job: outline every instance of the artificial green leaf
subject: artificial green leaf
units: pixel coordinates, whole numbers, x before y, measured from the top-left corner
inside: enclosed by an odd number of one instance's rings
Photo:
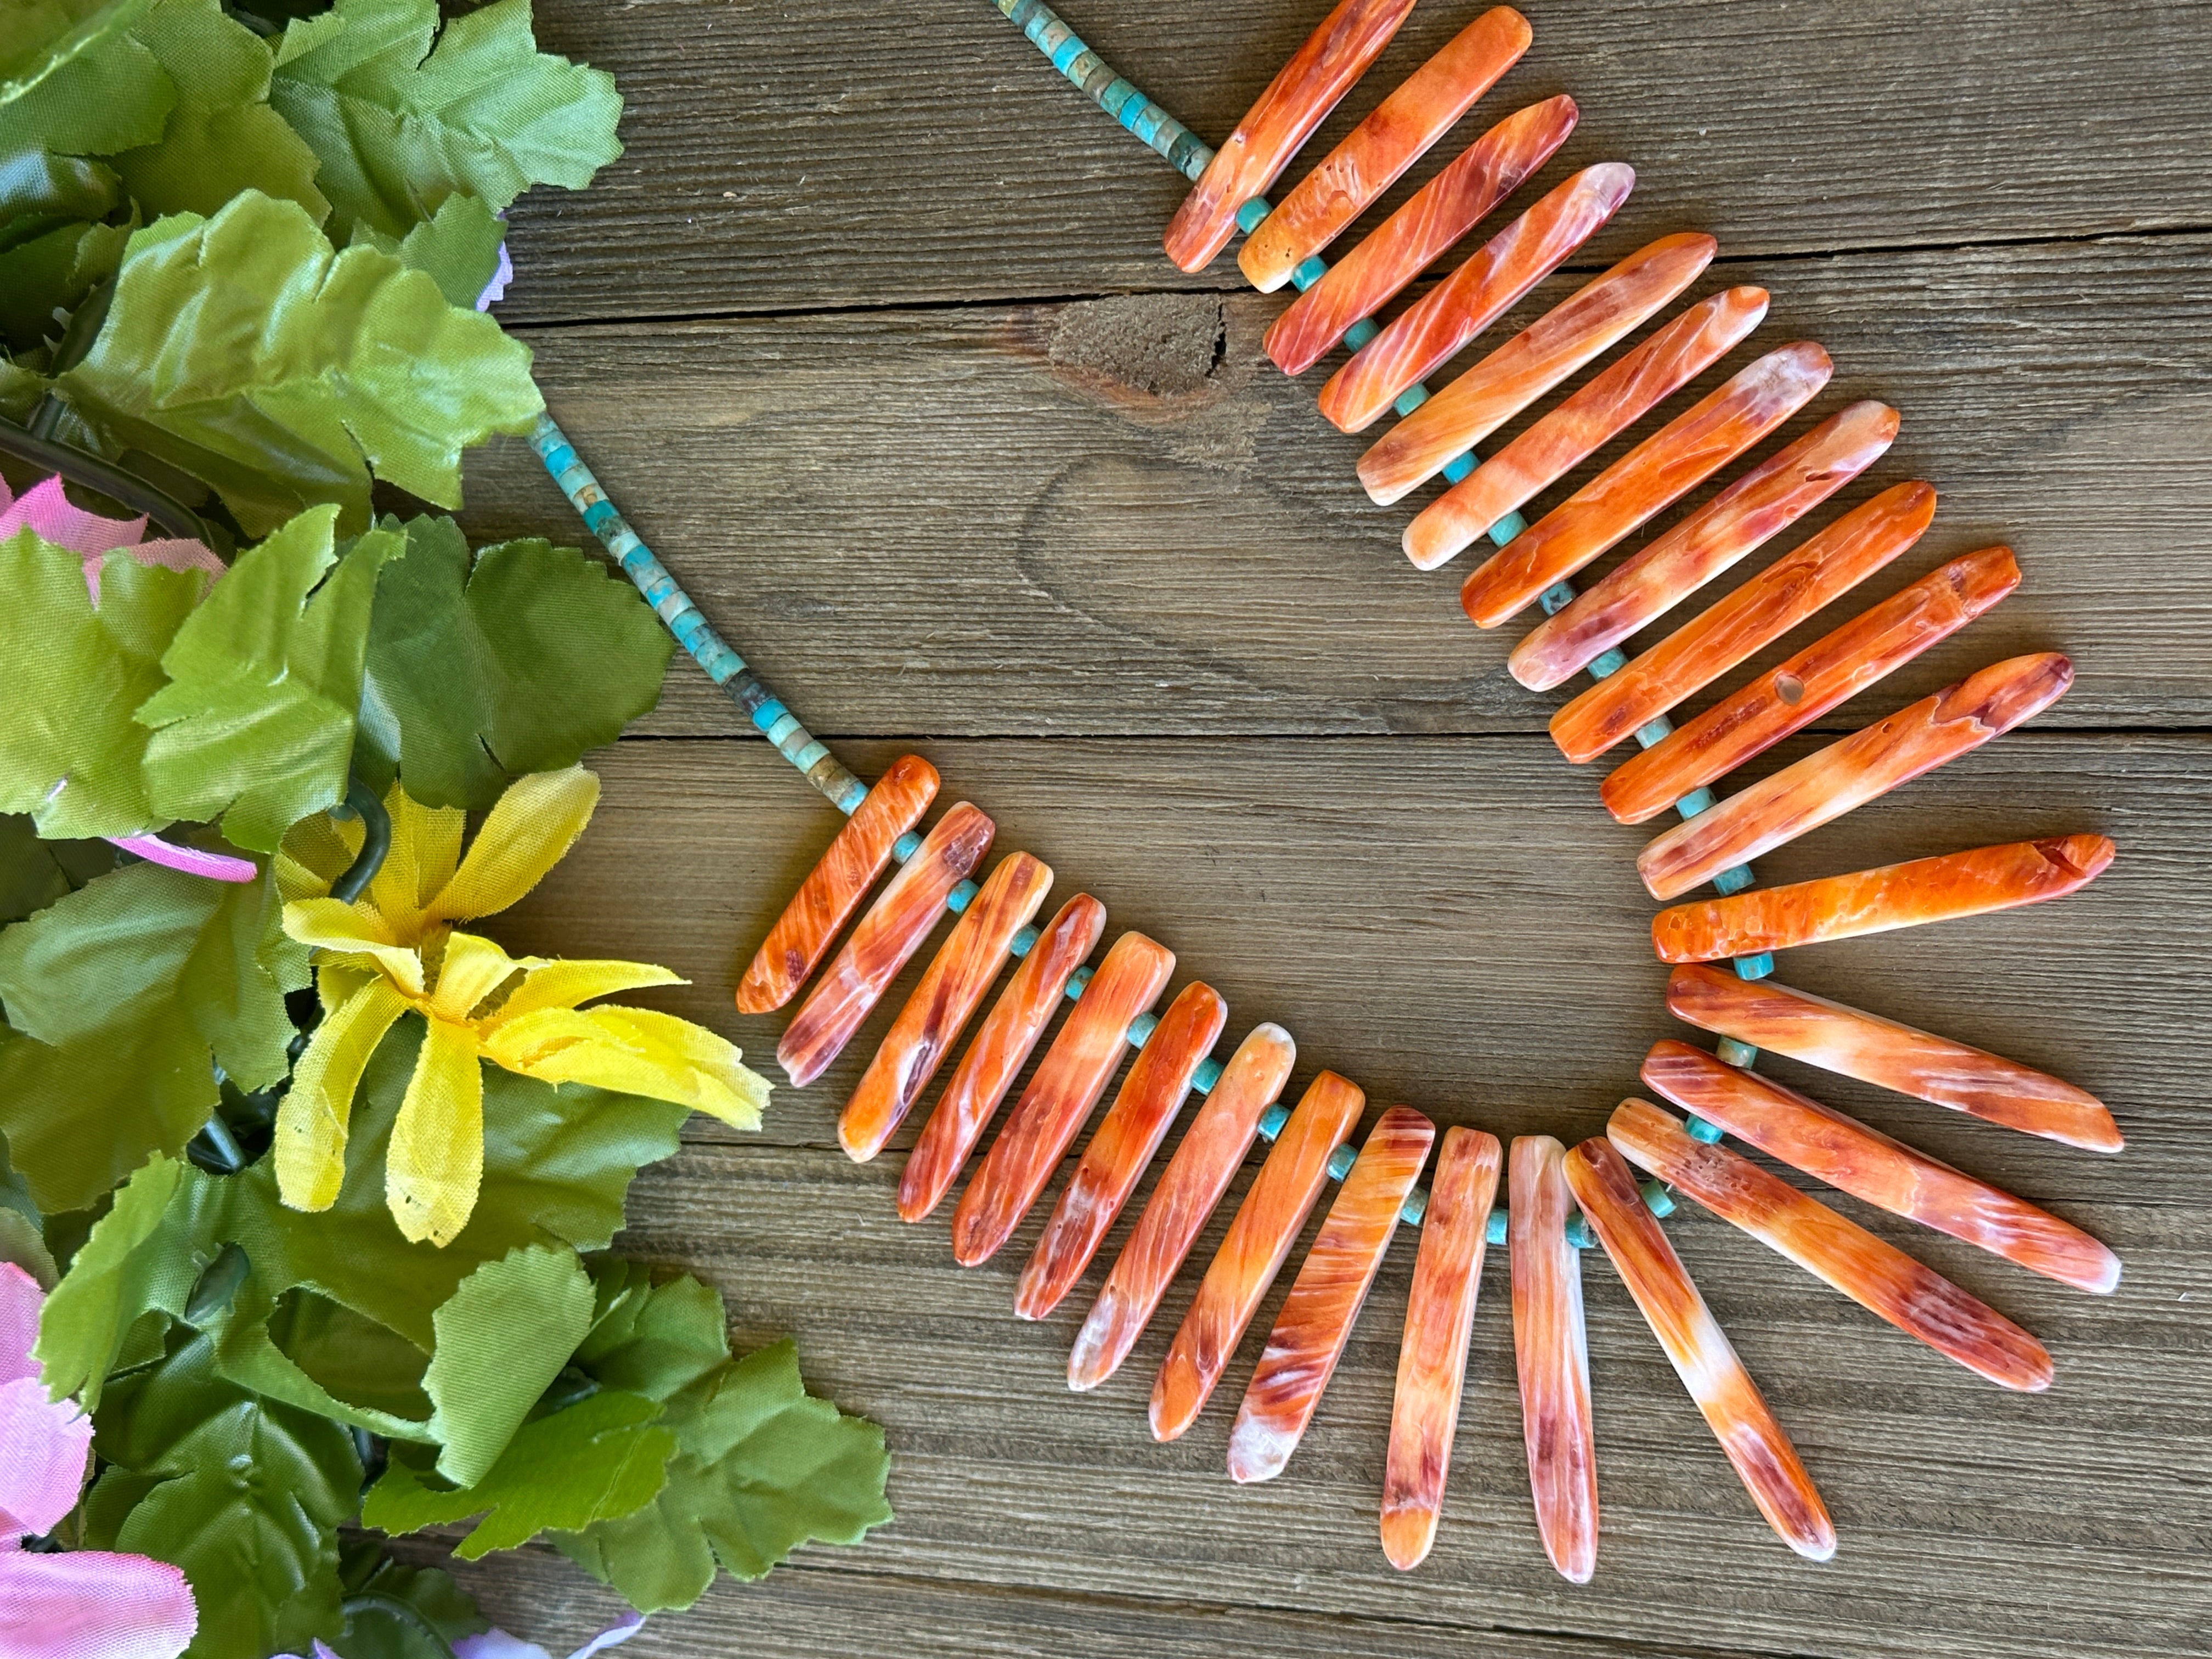
[[[338,503],[343,533],[367,529],[371,473],[444,507],[459,506],[460,450],[495,432],[525,432],[544,404],[529,375],[529,352],[488,316],[448,306],[431,276],[366,245],[336,252],[298,204],[246,191],[212,218],[173,215],[133,235],[117,277],[112,308],[87,357],[57,380],[56,387],[111,452],[136,447],[212,484],[250,535],[266,535],[307,505]]]
[[[35,1354],[52,1398],[80,1395],[86,1410],[94,1410],[132,1325],[148,1312],[181,1316],[198,1279],[219,1251],[207,1223],[210,1206],[199,1203],[198,1174],[179,1161],[156,1157],[116,1191],[114,1206],[97,1222],[42,1310]]]
[[[481,200],[470,195],[457,193],[447,197],[433,216],[418,222],[397,241],[363,223],[356,223],[352,238],[395,254],[405,265],[431,275],[451,305],[474,309],[478,299],[496,272],[507,228]]]
[[[335,1423],[254,1395],[221,1377],[215,1370],[212,1340],[198,1334],[182,1340],[159,1366],[118,1381],[95,1417],[96,1447],[134,1490],[149,1476],[161,1476],[94,1546],[147,1555],[183,1569],[199,1608],[199,1629],[186,1659],[259,1659],[274,1651],[304,1651],[313,1639],[337,1635],[343,1625],[337,1529],[356,1506],[362,1472],[349,1435]]]
[[[149,216],[182,210],[212,215],[239,191],[252,189],[299,203],[318,223],[327,215],[328,204],[314,184],[318,157],[268,102],[273,58],[269,45],[225,12],[221,0],[160,0],[131,27],[132,37],[151,52],[175,88],[176,101],[157,141],[114,155],[114,165]]]
[[[267,872],[251,884],[217,883],[143,863],[105,876],[0,934],[0,994],[9,1024],[0,1034],[0,1126],[43,1209],[70,1210],[88,1204],[157,1152],[175,1155],[216,1105],[216,1062],[245,1090],[264,1087],[286,1073],[291,1028],[283,1000],[290,956],[268,938],[278,927],[282,902]]]
[[[10,357],[3,348],[0,348],[0,416],[21,422],[27,420],[43,398],[50,383],[43,374]]]
[[[127,555],[111,555],[102,566],[101,600],[96,608],[89,596],[80,556],[47,543],[27,528],[0,542],[0,659],[10,668],[7,719],[0,724],[0,811],[29,812],[41,836],[55,838],[125,836],[159,828],[167,822],[147,799],[141,771],[149,734],[130,714],[165,682],[159,659],[191,611],[206,580],[201,574],[142,567]]]
[[[556,1546],[644,1613],[690,1606],[710,1583],[716,1563],[743,1580],[761,1577],[808,1539],[852,1544],[892,1516],[883,1493],[888,1464],[880,1428],[805,1394],[793,1345],[787,1341],[761,1350],[719,1370],[671,1401],[663,1420],[678,1436],[680,1449],[669,1464],[667,1483],[653,1502],[629,1516],[552,1535]]]
[[[392,237],[401,236],[455,192],[468,192],[492,209],[502,209],[533,182],[583,188],[596,170],[622,153],[615,131],[622,105],[611,76],[536,51],[528,0],[502,0],[447,22],[440,33],[437,0],[339,0],[332,12],[291,25],[279,46],[270,100],[322,160],[317,183],[331,200],[332,234],[345,237],[357,222]]]
[[[430,1403],[421,1385],[428,1356],[398,1333],[311,1290],[295,1289],[272,1299],[258,1284],[241,1284],[224,1310],[206,1320],[185,1317],[216,1335],[217,1369],[224,1376],[256,1393],[392,1439],[430,1440]]]
[[[545,1529],[575,1530],[636,1512],[659,1492],[678,1443],[675,1434],[654,1424],[662,1409],[657,1402],[633,1394],[605,1390],[526,1425],[482,1480],[447,1491],[431,1483],[428,1453],[414,1448],[395,1448],[385,1474],[365,1497],[362,1522],[395,1534],[481,1516],[484,1517],[454,1551],[462,1559],[475,1559],[493,1550],[517,1547]]]
[[[431,1427],[444,1448],[438,1459],[439,1474],[459,1486],[472,1485],[486,1475],[589,1328],[594,1300],[589,1279],[573,1249],[533,1244],[479,1267],[434,1314],[435,1340],[423,1385],[435,1408]]]
[[[0,3],[0,106],[14,101],[64,65],[130,26],[152,0],[6,0]]]
[[[0,1261],[9,1262],[30,1273],[44,1290],[52,1291],[59,1277],[58,1267],[44,1236],[43,1218],[27,1183],[12,1168],[4,1136],[0,1136]]]
[[[106,155],[157,141],[177,97],[175,86],[153,52],[126,33],[112,35],[99,46],[58,67],[13,101],[0,100],[0,154],[40,148],[62,155]]]
[[[592,1265],[598,1309],[591,1331],[578,1349],[572,1362],[603,1388],[632,1392],[665,1402],[729,1362],[725,1309],[719,1293],[688,1274],[657,1283],[647,1265],[608,1256]]]
[[[404,1565],[389,1559],[377,1541],[363,1540],[341,1547],[341,1577],[345,1592],[346,1628],[330,1645],[341,1659],[451,1659],[453,1644],[490,1627],[472,1601],[443,1571]]]
[[[11,349],[27,352],[62,336],[67,316],[82,304],[94,289],[116,272],[132,227],[69,221],[0,252],[0,342]]]
[[[371,607],[380,565],[406,550],[404,537],[378,531],[359,538],[341,560],[334,551],[335,506],[310,509],[241,556],[178,630],[161,661],[170,682],[136,711],[140,724],[155,728],[143,762],[149,799],[164,817],[210,821],[221,813],[227,836],[238,846],[273,854],[291,823],[338,803],[345,795]]]
[[[22,920],[117,866],[116,850],[108,842],[94,839],[49,841],[40,838],[29,817],[17,814],[0,814],[0,925]]]
[[[404,525],[410,554],[380,577],[363,688],[358,769],[380,788],[398,771],[411,797],[432,805],[488,809],[516,775],[567,768],[588,750],[615,741],[625,723],[653,708],[673,645],[632,586],[585,555],[538,540],[502,543],[481,550],[471,567],[466,541],[449,518],[424,516]]]
[[[125,200],[121,181],[111,168],[88,158],[58,156],[34,144],[0,154],[0,250],[9,248],[65,221],[100,221],[123,207]]]

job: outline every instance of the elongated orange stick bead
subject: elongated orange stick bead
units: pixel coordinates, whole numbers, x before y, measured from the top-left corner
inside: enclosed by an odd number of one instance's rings
[[[1565,1148],[1551,1136],[1516,1136],[1510,1152],[1508,1223],[1515,1349],[1531,1493],[1540,1538],[1555,1569],[1572,1583],[1588,1583],[1594,1572],[1598,1538],[1598,1494],[1579,1252],[1567,1239],[1565,1227],[1573,1206],[1565,1172]]]
[[[1608,649],[1627,640],[1851,480],[1887,450],[1898,433],[1900,416],[1887,404],[1869,401],[1850,406],[1734,481],[1704,506],[1636,553],[1524,637],[1509,658],[1510,672],[1530,690],[1547,690],[1565,682]]]
[[[1990,847],[1669,908],[1656,915],[1651,925],[1655,950],[1662,962],[1692,962],[1747,956],[2007,909],[2066,896],[2089,884],[2110,865],[2117,848],[2102,836],[2077,835]]]
[[[1359,242],[1270,325],[1261,342],[1268,356],[1287,374],[1300,374],[1333,349],[1352,324],[1376,313],[1532,175],[1571,134],[1578,115],[1572,100],[1562,94],[1518,112],[1498,123],[1436,175],[1377,229]]]
[[[896,841],[921,820],[939,789],[940,775],[927,761],[910,755],[896,759],[866,796],[790,901],[747,968],[734,994],[738,1010],[756,1015],[782,1007],[805,981],[836,934],[890,859]]]
[[[1763,321],[1770,299],[1765,289],[1746,285],[1711,296],[1652,334],[1534,423],[1419,514],[1404,532],[1403,550],[1417,568],[1431,569],[1448,562],[1724,355]]]
[[[1069,1387],[1079,1391],[1095,1388],[1117,1370],[1150,1320],[1167,1287],[1245,1157],[1264,1113],[1279,1095],[1296,1057],[1295,1043],[1281,1027],[1262,1023],[1242,1042],[1186,1133],[1123,1248],[1074,1342],[1068,1364]]]
[[[1127,1052],[1127,1032],[1131,1023],[1154,1003],[1174,969],[1174,953],[1142,934],[1131,932],[1116,939],[1083,993],[1074,1010],[1003,1125],[957,1206],[951,1228],[953,1258],[963,1267],[980,1265],[1003,1244],[1041,1193]]]
[[[1692,963],[1673,970],[1666,995],[1670,1012],[1692,1024],[1843,1075],[2084,1150],[2116,1153],[2124,1146],[2119,1129],[2101,1100],[2075,1085],[2007,1059],[1767,980],[1747,981],[1735,972]]]
[[[947,895],[978,865],[995,834],[993,821],[969,803],[956,804],[931,831],[857,924],[836,959],[787,1026],[777,1047],[777,1058],[795,1086],[805,1086],[832,1062],[899,972],[944,915]]]
[[[1206,1404],[1326,1182],[1328,1158],[1354,1129],[1364,1104],[1364,1092],[1333,1072],[1317,1074],[1287,1122],[1238,1210],[1174,1339],[1155,1380],[1149,1408],[1151,1430],[1156,1440],[1172,1440],[1187,1431]]]
[[[1916,481],[1894,486],[1838,520],[1613,674],[1596,683],[1554,714],[1550,732],[1565,757],[1577,764],[1589,762],[1733,668],[1886,565],[1916,543],[1932,520],[1937,498],[1932,485]]]
[[[1528,22],[1510,7],[1499,6],[1479,16],[1389,96],[1357,128],[1290,191],[1248,239],[1239,255],[1240,268],[1256,289],[1272,293],[1284,285],[1302,260],[1322,250],[1419,158],[1525,52],[1532,37]]]
[[[1082,1274],[1149,1163],[1186,1097],[1197,1066],[1212,1050],[1226,1020],[1226,1004],[1212,987],[1194,981],[1176,998],[1139,1054],[1059,1200],[1017,1286],[1014,1310],[1023,1319],[1042,1319],[1056,1308]]]
[[[1861,1200],[1962,1240],[2051,1278],[2100,1295],[2115,1288],[2122,1268],[2118,1256],[2094,1237],[2020,1199],[1964,1174],[1784,1086],[1686,1043],[1663,1039],[1649,1052],[1639,1073],[1645,1083],[1673,1102],[1775,1158]]]
[[[1456,1127],[1446,1131],[1437,1154],[1408,1302],[1400,1354],[1380,1522],[1384,1553],[1395,1567],[1409,1571],[1429,1554],[1438,1523],[1461,1402],[1472,1322],[1478,1296],[1488,1218],[1501,1170],[1502,1148],[1494,1135]]]
[[[1230,1477],[1241,1484],[1273,1479],[1282,1471],[1298,1443],[1331,1378],[1399,1222],[1401,1208],[1420,1174],[1435,1137],[1434,1123],[1407,1107],[1394,1106],[1379,1120],[1341,1187],[1298,1273],[1247,1389],[1231,1432],[1227,1462]]]
[[[902,1173],[897,1200],[900,1217],[908,1223],[921,1220],[940,1202],[1062,1000],[1065,984],[1097,945],[1107,920],[1104,907],[1090,895],[1078,894],[1062,907],[1033,946],[981,1025],[917,1141]]]
[[[1478,626],[1494,627],[1508,620],[1551,586],[1577,572],[1737,454],[1752,447],[1818,392],[1833,372],[1827,353],[1816,344],[1799,341],[1754,362],[1606,470],[1472,572],[1462,585],[1462,605]]]
[[[2047,1389],[2054,1371],[2050,1354],[2033,1336],[1945,1278],[1763,1169],[1723,1147],[1699,1142],[1673,1116],[1647,1102],[1630,1098],[1617,1108],[1607,1123],[1607,1139],[1631,1163],[1675,1188],[1913,1338],[2002,1386],[2027,1392]]]
[[[1391,407],[1400,396],[1455,355],[1595,234],[1626,200],[1636,181],[1633,169],[1622,163],[1601,163],[1575,174],[1512,222],[1434,289],[1370,340],[1325,385],[1318,400],[1322,413],[1342,431],[1361,431]]]
[[[856,1162],[872,1159],[896,1129],[936,1072],[1006,960],[1010,942],[1038,909],[1054,878],[1050,868],[1024,852],[1003,859],[967,908],[903,1006],[838,1120],[841,1145]]]
[[[1656,899],[1671,899],[1714,878],[1721,872],[1764,854],[1976,748],[2050,707],[2073,683],[2072,664],[2059,653],[2047,653],[2003,660],[1828,746],[1735,794],[1650,842],[1638,860],[1638,873]]]
[[[1237,211],[1247,200],[1264,194],[1307,138],[1380,53],[1411,9],[1413,0],[1342,0],[1280,70],[1217,153],[1170,222],[1163,243],[1170,259],[1186,273],[1201,270],[1226,246],[1235,231]]]
[[[1362,456],[1358,472],[1372,501],[1386,505],[1396,501],[1655,313],[1695,280],[1718,250],[1711,236],[1685,233],[1660,239],[1607,270],[1422,404]]]
[[[1638,823],[1668,809],[1685,794],[1733,770],[1940,641],[2013,592],[2021,577],[2010,550],[1998,546],[1954,560],[1844,624],[1687,722],[1653,747],[1627,759],[1607,778],[1600,799],[1620,822]]]
[[[1802,1556],[1822,1561],[1832,1556],[1836,1542],[1832,1524],[1801,1460],[1639,1194],[1634,1177],[1619,1153],[1603,1139],[1592,1139],[1576,1146],[1565,1157],[1565,1175],[1587,1220],[1757,1506],[1778,1534]]]

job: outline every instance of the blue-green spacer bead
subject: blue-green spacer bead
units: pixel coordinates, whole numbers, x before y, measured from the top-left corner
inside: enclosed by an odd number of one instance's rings
[[[952,914],[958,915],[963,912],[980,890],[978,884],[971,880],[963,879],[947,893],[946,907]]]
[[[1340,1182],[1346,1178],[1356,1162],[1358,1155],[1356,1150],[1348,1144],[1343,1144],[1333,1150],[1327,1162],[1326,1171],[1329,1179]]]
[[[1429,1195],[1425,1188],[1416,1187],[1410,1191],[1402,1203],[1399,1213],[1399,1219],[1408,1225],[1419,1226],[1424,1223],[1428,1206]]]
[[[1745,890],[1753,884],[1755,878],[1748,866],[1740,865],[1722,871],[1714,877],[1712,884],[1717,891],[1725,897]]]
[[[1291,1109],[1279,1103],[1270,1105],[1262,1115],[1256,1127],[1256,1133],[1261,1139],[1271,1144],[1276,1140],[1291,1115]]]
[[[1588,671],[1593,679],[1602,680],[1618,672],[1626,665],[1627,657],[1618,647],[1606,650],[1589,665]]]
[[[1067,1000],[1073,1001],[1079,1000],[1093,976],[1094,969],[1087,964],[1075,969],[1066,983],[1064,994]]]
[[[1700,787],[1680,799],[1676,804],[1676,809],[1680,816],[1686,820],[1692,818],[1711,808],[1716,803],[1716,798],[1710,787]]]
[[[1528,529],[1527,521],[1516,509],[1492,525],[1486,533],[1495,546],[1504,546]]]
[[[1210,1093],[1218,1084],[1224,1069],[1218,1061],[1209,1057],[1201,1060],[1193,1073],[1191,1085],[1197,1092],[1203,1094]]]
[[[1032,925],[1020,928],[1009,942],[1008,950],[1009,955],[1017,959],[1024,958],[1035,946],[1041,935],[1039,930]]]
[[[1687,1133],[1692,1139],[1707,1145],[1717,1143],[1723,1137],[1723,1132],[1720,1127],[1692,1114],[1686,1120],[1685,1127]]]
[[[1471,474],[1477,464],[1477,459],[1472,450],[1462,453],[1446,463],[1442,469],[1442,475],[1449,483],[1457,483]]]
[[[1749,1068],[1754,1062],[1759,1052],[1758,1048],[1732,1037],[1722,1037],[1717,1045],[1717,1057],[1726,1064],[1741,1068]]]
[[[1492,1207],[1486,1218],[1484,1237],[1487,1245],[1502,1246],[1507,1243],[1509,1225],[1509,1212],[1504,1206]]]
[[[1425,385],[1416,383],[1400,395],[1394,404],[1395,410],[1401,416],[1409,415],[1427,401],[1430,395]]]
[[[1586,1249],[1593,1247],[1598,1241],[1583,1213],[1577,1212],[1567,1219],[1564,1228],[1565,1240],[1574,1248]]]
[[[1300,262],[1293,270],[1290,279],[1302,294],[1318,283],[1328,270],[1327,264],[1317,255],[1313,255]]]
[[[1355,351],[1364,347],[1380,332],[1380,329],[1371,318],[1364,318],[1354,322],[1346,331],[1342,337],[1345,344]]]
[[[1131,1047],[1141,1048],[1156,1030],[1158,1024],[1158,1016],[1147,1012],[1137,1017],[1131,1024],[1126,1034],[1126,1039]]]
[[[1562,579],[1538,596],[1538,604],[1547,616],[1553,615],[1571,604],[1577,596],[1577,592],[1571,581]]]
[[[1648,1177],[1638,1182],[1638,1189],[1645,1206],[1655,1217],[1664,1218],[1671,1215],[1676,1207],[1674,1199],[1665,1185],[1655,1178]]]
[[[751,720],[763,732],[771,732],[776,722],[788,715],[788,711],[780,700],[769,697],[751,713]]]
[[[922,837],[919,833],[910,830],[902,835],[893,845],[892,856],[898,862],[902,864],[910,860],[919,850],[922,843]]]
[[[1272,204],[1263,197],[1255,197],[1245,201],[1237,210],[1236,222],[1240,231],[1248,235],[1256,229],[1273,212]]]
[[[1656,745],[1672,733],[1674,728],[1669,718],[1662,714],[1638,728],[1633,735],[1641,748],[1648,749]]]
[[[1757,981],[1771,975],[1775,969],[1771,952],[1761,952],[1753,956],[1735,958],[1734,965],[1740,978],[1747,981]]]

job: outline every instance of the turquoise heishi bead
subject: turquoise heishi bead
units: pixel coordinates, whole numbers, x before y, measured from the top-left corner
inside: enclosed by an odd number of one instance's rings
[[[1272,204],[1263,197],[1255,197],[1246,201],[1237,209],[1237,223],[1241,232],[1249,235],[1262,223],[1273,211]]]
[[[1126,1034],[1127,1042],[1133,1048],[1141,1048],[1158,1027],[1158,1022],[1156,1015],[1147,1012],[1139,1016],[1130,1025]]]
[[[1664,1185],[1655,1178],[1647,1178],[1638,1182],[1638,1189],[1646,1207],[1655,1217],[1664,1218],[1671,1215],[1676,1207],[1673,1198]]]
[[[1492,1207],[1486,1219],[1485,1231],[1486,1243],[1492,1246],[1503,1246],[1508,1242],[1509,1212],[1504,1206]]]
[[[1676,804],[1676,809],[1680,816],[1686,820],[1692,818],[1710,809],[1716,804],[1716,798],[1710,787],[1701,787],[1681,798]]]
[[[1256,1127],[1256,1133],[1261,1139],[1271,1144],[1276,1140],[1291,1115],[1291,1109],[1278,1103],[1269,1106],[1262,1115]]]
[[[1732,1037],[1722,1037],[1717,1045],[1717,1057],[1726,1064],[1741,1068],[1748,1068],[1755,1060],[1759,1049]]]
[[[1585,1218],[1578,1212],[1568,1218],[1564,1229],[1566,1240],[1574,1248],[1586,1249],[1595,1245],[1596,1239]]]
[[[1442,470],[1442,475],[1449,483],[1457,483],[1471,474],[1477,464],[1476,457],[1472,451],[1467,451],[1448,461]]]
[[[1771,975],[1775,969],[1771,952],[1762,952],[1754,956],[1735,958],[1734,964],[1740,978],[1747,981],[1756,981]]]
[[[947,909],[956,915],[962,914],[981,890],[972,880],[963,880],[948,892],[945,902]]]
[[[1088,964],[1077,969],[1070,976],[1065,986],[1064,994],[1068,1000],[1079,1000],[1091,978],[1094,971]]]
[[[1218,1084],[1222,1074],[1223,1068],[1220,1063],[1209,1057],[1200,1062],[1193,1073],[1192,1086],[1197,1092],[1203,1094],[1210,1093]]]
[[[1426,1189],[1417,1187],[1409,1192],[1401,1206],[1398,1217],[1402,1223],[1419,1227],[1425,1221],[1429,1195]]]
[[[1503,547],[1527,529],[1527,521],[1516,509],[1492,525],[1486,533],[1493,544]]]
[[[1607,650],[1589,664],[1588,671],[1593,679],[1602,680],[1618,672],[1626,665],[1627,657],[1618,647]]]
[[[1717,891],[1725,897],[1745,890],[1753,884],[1754,877],[1748,866],[1740,865],[1720,872],[1714,877],[1712,884]]]
[[[1577,594],[1571,582],[1563,580],[1543,592],[1538,598],[1539,605],[1547,616],[1553,615],[1571,604]]]
[[[902,864],[910,860],[921,848],[922,838],[918,833],[910,830],[902,835],[894,844],[892,850],[893,859]]]
[[[1024,958],[1035,946],[1040,936],[1039,930],[1033,926],[1024,926],[1009,940],[1008,950],[1010,956],[1017,959]]]
[[[1417,383],[1402,392],[1393,404],[1399,416],[1408,416],[1427,401],[1430,395],[1425,385]]]
[[[1347,329],[1342,337],[1346,345],[1355,351],[1364,347],[1380,332],[1379,327],[1371,318],[1364,318],[1357,321]]]
[[[1357,1160],[1357,1151],[1349,1145],[1339,1145],[1331,1153],[1325,1167],[1329,1179],[1341,1182],[1348,1174]]]
[[[1663,714],[1637,729],[1634,736],[1640,747],[1647,749],[1654,746],[1671,734],[1674,729],[1670,720]]]
[[[1694,1139],[1708,1145],[1717,1143],[1723,1138],[1723,1131],[1717,1126],[1692,1114],[1686,1120],[1685,1127],[1687,1133]]]
[[[1327,274],[1328,267],[1318,255],[1309,257],[1294,267],[1290,279],[1301,293],[1310,289]]]

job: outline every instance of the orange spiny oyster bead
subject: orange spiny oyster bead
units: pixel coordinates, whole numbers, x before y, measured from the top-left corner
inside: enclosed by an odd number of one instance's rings
[[[1594,1573],[1598,1538],[1598,1494],[1579,1252],[1566,1237],[1565,1227],[1572,1203],[1565,1173],[1565,1147],[1550,1136],[1516,1136],[1510,1151],[1508,1221],[1514,1343],[1531,1494],[1540,1538],[1554,1568],[1571,1583],[1588,1583]]]

